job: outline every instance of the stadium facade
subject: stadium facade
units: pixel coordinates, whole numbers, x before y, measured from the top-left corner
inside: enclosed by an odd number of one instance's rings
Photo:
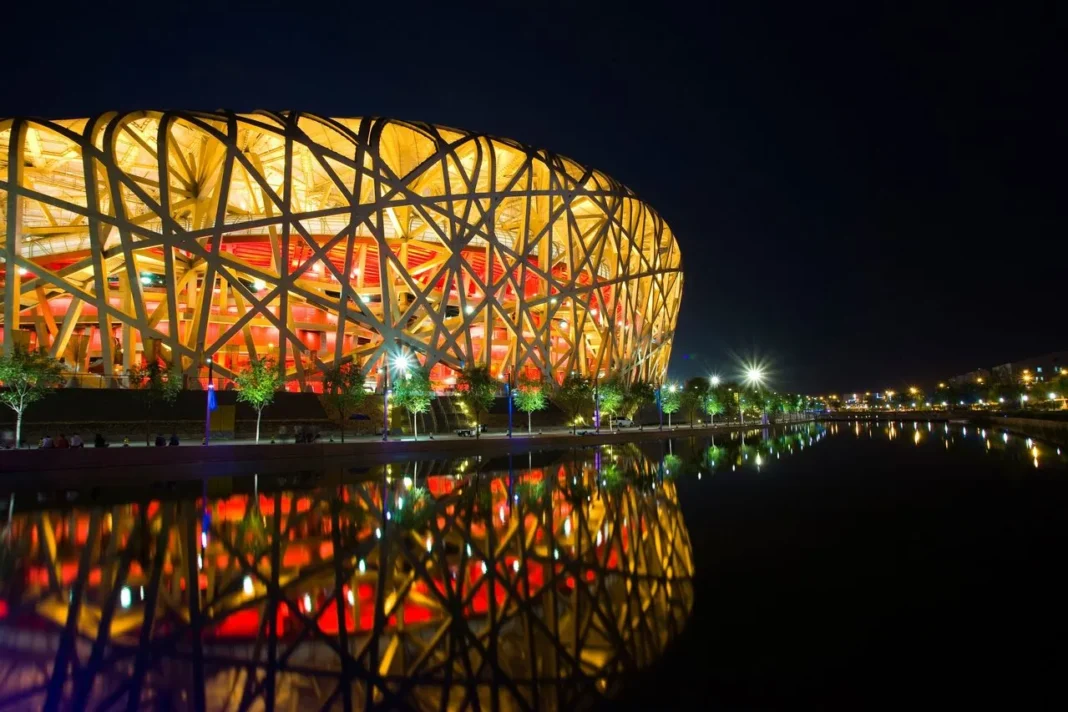
[[[564,157],[510,140],[438,126],[379,118],[333,119],[296,112],[137,112],[64,120],[0,119],[0,200],[3,349],[44,348],[74,371],[116,376],[157,357],[190,377],[203,376],[209,356],[222,377],[238,371],[250,357],[270,357],[284,369],[289,388],[315,387],[321,369],[341,360],[356,360],[371,374],[397,353],[415,354],[429,366],[434,380],[448,385],[465,364],[487,365],[498,378],[510,374],[562,379],[567,372],[659,381],[666,371],[682,290],[681,256],[673,232],[655,211],[610,177]]]

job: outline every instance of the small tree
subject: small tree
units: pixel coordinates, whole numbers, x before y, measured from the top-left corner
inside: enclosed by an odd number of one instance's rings
[[[63,368],[59,362],[40,351],[31,352],[16,348],[12,354],[0,357],[0,400],[16,413],[16,427],[15,438],[17,448],[21,441],[21,425],[24,412],[27,407],[47,396],[61,381]]]
[[[488,368],[484,366],[467,366],[460,374],[458,381],[458,389],[461,394],[462,402],[470,408],[475,414],[475,430],[476,438],[480,437],[481,425],[481,413],[488,410],[497,395],[498,383],[492,376]]]
[[[237,400],[246,403],[255,409],[257,414],[255,442],[259,443],[262,410],[273,402],[277,390],[281,387],[282,378],[274,362],[269,359],[261,359],[251,358],[246,368],[236,375],[235,380],[238,389]]]
[[[143,368],[134,367],[131,371],[131,384],[138,388],[141,401],[150,414],[158,412],[158,407],[164,405],[173,405],[182,389],[181,379],[173,373],[169,373],[157,359],[150,362]],[[146,445],[151,445],[151,432],[146,429]],[[151,416],[148,422],[152,422]]]
[[[638,415],[640,419],[640,411],[646,405],[655,401],[655,386],[647,381],[642,380],[634,382],[626,389],[622,411],[625,416],[632,418]],[[639,421],[639,427],[643,429],[643,424]]]
[[[602,416],[607,414],[609,419],[608,424],[610,430],[612,426],[612,417],[619,414],[623,408],[625,390],[623,385],[614,380],[598,385],[597,392],[600,401],[599,406],[599,411]]]
[[[703,410],[704,402],[710,391],[710,384],[707,378],[699,377],[695,377],[688,380],[682,390],[680,398],[680,406],[686,410],[689,415],[691,429],[694,425],[695,417],[697,412]]]
[[[668,415],[669,423],[669,427],[671,427],[671,415],[676,412],[681,408],[682,402],[680,390],[676,384],[661,386],[660,405],[662,412]]]
[[[341,442],[344,442],[344,429],[348,414],[355,410],[362,404],[366,397],[366,392],[364,388],[364,378],[359,364],[351,362],[330,365],[325,371],[323,379],[323,387],[324,397],[337,411],[340,417],[340,432]]]
[[[428,411],[434,394],[432,390],[429,371],[423,366],[407,369],[396,381],[393,387],[393,398],[395,404],[407,410],[413,421],[414,437],[418,441],[418,416]]]
[[[716,393],[710,392],[706,397],[703,403],[703,410],[710,416],[710,424],[714,425],[714,420],[715,416],[724,412],[725,406]]]
[[[557,399],[568,415],[569,421],[572,427],[572,432],[575,432],[575,420],[581,410],[592,402],[593,390],[588,379],[576,373],[571,373],[564,380],[557,392]]]
[[[531,416],[533,412],[545,409],[548,403],[544,390],[543,383],[539,380],[534,379],[522,378],[516,388],[514,395],[516,407],[528,415],[528,434],[531,434]]]

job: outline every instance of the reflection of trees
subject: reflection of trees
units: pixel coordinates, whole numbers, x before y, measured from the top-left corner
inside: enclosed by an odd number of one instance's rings
[[[755,467],[764,465],[784,455],[791,455],[819,442],[826,435],[826,429],[822,424],[811,423],[788,426],[780,429],[764,428],[732,433],[725,437],[721,435],[714,438],[694,438],[682,439],[675,445],[677,453],[661,456],[665,471],[671,470],[673,476],[687,476],[702,472],[718,472],[735,470],[746,467]]]
[[[0,609],[0,633],[15,652],[0,701],[41,708],[50,696],[73,708],[140,701],[141,706],[302,708],[323,706],[448,708],[468,706],[570,708],[617,689],[624,676],[653,662],[683,627],[692,605],[690,546],[672,482],[658,478],[660,462],[635,448],[618,448],[612,453],[557,462],[538,468],[455,476],[456,463],[417,480],[382,476],[366,482],[304,492],[276,492],[208,499],[206,521],[200,498],[122,504],[105,509],[19,514],[12,525],[16,573],[0,583],[8,607]],[[53,665],[74,675],[70,685],[44,674]],[[54,644],[40,646],[42,634]]]

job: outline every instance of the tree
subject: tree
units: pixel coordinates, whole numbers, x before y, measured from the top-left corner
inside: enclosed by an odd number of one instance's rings
[[[140,399],[149,413],[158,412],[158,405],[171,405],[175,402],[182,387],[180,378],[176,375],[167,371],[158,359],[150,361],[144,368],[131,368],[131,382],[139,391]],[[151,433],[146,429],[146,445],[151,444]]]
[[[531,412],[542,410],[547,407],[548,401],[544,389],[544,384],[539,380],[534,379],[522,378],[516,388],[514,395],[516,407],[528,415],[528,435],[531,431]]]
[[[246,403],[256,410],[257,416],[255,442],[259,443],[262,410],[273,402],[276,391],[282,386],[282,378],[276,365],[272,360],[251,358],[248,365],[236,375],[235,380],[238,389],[237,400]]]
[[[679,410],[682,404],[680,389],[676,384],[672,384],[661,387],[661,408],[662,412],[668,415],[669,427],[671,427],[671,415]]]
[[[624,403],[622,411],[626,417],[634,418],[637,415],[640,419],[640,411],[646,405],[655,401],[655,387],[652,383],[642,380],[632,382],[626,390],[624,398]],[[639,419],[639,428],[644,427]]]
[[[572,428],[572,434],[576,429],[576,420],[583,408],[587,406],[592,402],[593,390],[591,383],[587,378],[573,372],[566,377],[557,390],[556,399],[568,415],[568,420]]]
[[[418,416],[426,412],[430,409],[431,400],[435,397],[431,387],[429,370],[422,366],[406,369],[394,384],[392,396],[396,405],[407,410],[413,421],[414,438],[418,441]]]
[[[694,424],[695,416],[698,411],[703,409],[704,402],[710,390],[710,384],[707,378],[699,377],[694,377],[687,381],[680,394],[681,406],[689,415],[690,424],[692,429]]]
[[[481,425],[481,414],[484,410],[486,413],[496,397],[498,386],[497,380],[492,377],[488,368],[484,366],[468,366],[461,371],[458,381],[458,388],[462,402],[475,414],[475,430],[476,438],[480,437]]]
[[[714,425],[714,420],[715,416],[724,412],[725,408],[723,403],[717,393],[710,391],[706,396],[703,403],[703,410],[710,416],[710,423]]]
[[[63,368],[59,362],[40,351],[31,352],[16,348],[12,354],[0,357],[0,383],[3,387],[0,391],[0,400],[16,413],[16,424],[15,441],[18,448],[21,441],[21,427],[23,415],[27,407],[47,396],[61,381]]]
[[[612,425],[612,416],[620,414],[624,401],[625,387],[619,382],[615,380],[611,380],[598,386],[596,390],[599,401],[599,412],[601,416],[607,414],[609,419],[608,425],[610,430]]]
[[[333,364],[326,369],[323,379],[323,392],[326,399],[339,413],[341,424],[340,441],[344,443],[344,429],[348,414],[357,409],[364,401],[367,395],[364,386],[364,377],[358,363],[349,362],[338,364]]]

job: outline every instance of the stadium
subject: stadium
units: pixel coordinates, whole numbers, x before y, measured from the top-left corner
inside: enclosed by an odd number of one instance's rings
[[[660,381],[666,372],[682,291],[681,255],[674,234],[656,212],[614,179],[559,155],[506,139],[433,125],[378,118],[331,119],[298,112],[137,112],[64,120],[0,119],[0,221],[6,226],[0,246],[4,353],[19,347],[46,350],[73,372],[117,379],[150,360],[160,360],[192,380],[205,375],[209,357],[218,376],[234,375],[252,358],[270,358],[284,370],[287,389],[318,390],[322,371],[334,363],[357,361],[370,375],[399,353],[415,355],[431,370],[432,381],[446,389],[465,365],[486,365],[498,378],[515,375],[560,380],[568,373]]]

